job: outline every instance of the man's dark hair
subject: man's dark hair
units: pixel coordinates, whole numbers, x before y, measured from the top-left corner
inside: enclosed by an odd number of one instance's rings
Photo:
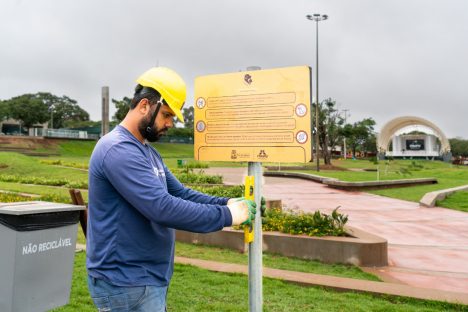
[[[156,104],[158,100],[159,101],[161,96],[159,92],[151,88],[143,86],[139,84],[135,87],[135,91],[133,99],[131,100],[130,109],[134,109],[141,100],[145,98],[151,103],[149,104]]]

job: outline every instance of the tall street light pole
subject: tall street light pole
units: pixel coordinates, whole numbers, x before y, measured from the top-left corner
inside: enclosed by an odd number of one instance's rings
[[[311,20],[316,22],[316,107],[315,111],[316,119],[316,140],[315,144],[316,154],[316,170],[319,171],[319,81],[318,77],[319,75],[318,66],[319,62],[318,33],[318,22],[328,19],[328,15],[315,14],[311,15],[306,15],[307,19]]]

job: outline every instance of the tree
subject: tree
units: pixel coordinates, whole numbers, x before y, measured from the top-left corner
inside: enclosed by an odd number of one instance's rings
[[[369,149],[370,142],[375,142],[375,133],[373,132],[376,122],[371,118],[367,118],[352,124],[346,124],[343,128],[342,133],[347,139],[347,141],[352,150],[353,157],[356,157],[356,151],[360,150],[364,152],[366,151],[366,145]]]
[[[319,103],[319,124],[318,128],[319,132],[319,144],[321,149],[325,164],[330,165],[331,163],[331,151],[333,151],[338,142],[341,138],[341,129],[344,123],[344,120],[336,108],[336,102],[330,98],[328,98]],[[315,122],[315,104],[312,104],[314,124]]]
[[[0,121],[7,119],[9,116],[9,109],[8,102],[6,101],[0,100]]]
[[[468,140],[463,139],[459,137],[455,138],[449,139],[449,142],[451,147],[451,151],[454,157],[468,157]]]
[[[192,106],[184,108],[183,107],[182,114],[184,118],[184,125],[183,123],[184,128],[192,129],[193,131],[194,123],[194,107]],[[182,123],[177,119],[176,119],[175,124]]]
[[[184,128],[172,127],[174,128],[170,128],[167,133],[168,136],[179,137],[193,137],[193,129],[188,128]]]
[[[183,109],[184,125],[185,128],[189,129],[193,129],[194,127],[194,108],[195,107],[191,106]]]
[[[76,121],[70,120],[63,123],[65,128],[73,129],[77,128],[78,129],[82,128],[99,127],[100,129],[101,125],[101,121],[89,121],[91,120],[83,121]]]
[[[53,127],[58,129],[59,128],[63,128],[67,123],[74,122],[78,122],[89,121],[89,113],[84,110],[78,105],[76,100],[70,98],[64,95],[61,97],[56,96],[49,93],[39,93],[43,101],[48,105],[49,111],[53,120]]]
[[[118,123],[119,123],[124,119],[128,112],[130,108],[131,103],[131,99],[125,96],[122,100],[118,100],[112,99],[112,103],[116,106],[116,111],[112,119]]]
[[[19,121],[22,126],[28,128],[38,123],[42,123],[53,120],[53,125],[55,128],[59,128],[63,127],[64,123],[69,120],[73,120],[80,121],[89,120],[89,114],[84,110],[78,106],[76,101],[66,96],[59,97],[50,93],[44,92],[40,92],[35,94],[24,94],[2,102],[7,103],[4,109],[8,112],[6,115]]]
[[[43,123],[49,120],[49,116],[48,107],[46,103],[42,100],[38,94],[25,94],[6,100],[8,107],[8,116],[15,119],[19,121],[22,127],[28,128],[37,123]]]

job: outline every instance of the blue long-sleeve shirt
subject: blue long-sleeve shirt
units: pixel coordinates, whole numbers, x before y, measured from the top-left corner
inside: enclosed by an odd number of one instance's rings
[[[137,140],[128,130],[121,126],[117,127],[98,142],[91,157],[89,169],[89,190],[87,248],[87,269],[90,276],[103,279],[117,286],[138,286],[149,285],[164,286],[168,285],[173,272],[174,256],[175,229],[204,233],[216,231],[232,224],[232,218],[227,205],[227,198],[212,197],[184,187],[173,175],[164,164],[158,152],[152,147]]]

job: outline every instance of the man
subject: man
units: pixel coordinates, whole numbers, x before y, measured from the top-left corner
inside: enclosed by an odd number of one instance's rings
[[[209,196],[184,187],[171,173],[156,150],[147,143],[156,141],[172,127],[175,115],[183,122],[182,109],[186,94],[185,84],[178,74],[168,68],[156,67],[149,70],[139,77],[130,109],[124,120],[117,127],[98,141],[91,157],[89,171],[89,209],[87,253],[88,285],[93,301],[100,311],[165,311],[167,289],[173,272],[175,229],[206,233],[216,231],[230,225],[250,224],[255,215],[255,202],[239,199],[229,199]]]

